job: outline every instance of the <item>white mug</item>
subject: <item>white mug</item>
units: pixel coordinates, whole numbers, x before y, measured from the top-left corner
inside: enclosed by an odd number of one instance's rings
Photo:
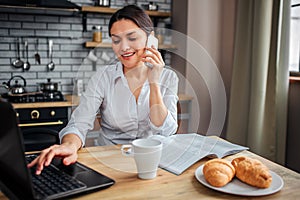
[[[124,155],[129,156],[133,156],[136,164],[138,173],[138,177],[142,179],[152,179],[156,177],[157,173],[157,171],[161,156],[162,152],[162,142],[158,140],[147,138],[149,139],[137,139],[133,141],[131,145],[122,145],[121,150],[123,154]]]

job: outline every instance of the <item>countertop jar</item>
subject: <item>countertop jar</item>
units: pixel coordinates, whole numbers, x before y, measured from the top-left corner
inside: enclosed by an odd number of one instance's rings
[[[94,27],[93,28],[93,41],[96,42],[102,42],[102,27],[100,26],[96,26]]]
[[[97,6],[111,7],[110,6],[110,0],[97,0]]]

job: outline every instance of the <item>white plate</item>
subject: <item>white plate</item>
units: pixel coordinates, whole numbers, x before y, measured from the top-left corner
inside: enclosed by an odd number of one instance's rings
[[[272,194],[278,192],[283,187],[284,183],[281,177],[274,172],[270,170],[272,177],[272,182],[270,187],[265,189],[261,189],[256,187],[253,187],[249,185],[242,182],[236,178],[234,178],[231,182],[226,185],[222,187],[215,187],[209,184],[206,180],[203,174],[203,165],[200,165],[195,172],[195,176],[200,183],[212,189],[222,192],[230,194],[246,196],[260,196]]]

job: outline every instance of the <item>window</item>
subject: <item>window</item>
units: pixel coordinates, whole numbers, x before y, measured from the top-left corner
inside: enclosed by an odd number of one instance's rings
[[[292,72],[300,72],[300,0],[291,0],[292,5],[291,10],[291,14],[290,41],[290,46],[289,65],[289,71]]]

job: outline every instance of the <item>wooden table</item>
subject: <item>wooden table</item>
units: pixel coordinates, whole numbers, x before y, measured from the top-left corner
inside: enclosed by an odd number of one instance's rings
[[[196,169],[206,161],[206,158],[196,163],[182,174],[178,176],[161,169],[158,170],[158,175],[155,179],[149,180],[142,180],[137,178],[135,163],[132,158],[123,156],[120,152],[120,146],[107,146],[103,147],[93,147],[85,148],[79,151],[79,161],[104,174],[112,178],[116,181],[116,184],[106,189],[74,198],[77,199],[91,200],[98,199],[123,199],[160,199],[182,199],[186,200],[195,199],[253,199],[253,197],[236,196],[215,191],[204,186],[198,182],[194,175]],[[272,170],[282,177],[284,181],[284,187],[278,192],[271,195],[260,197],[255,197],[255,199],[276,199],[295,200],[300,198],[300,174],[286,168],[252,153],[248,151],[244,151],[233,156],[226,157],[226,159],[230,160],[235,157],[240,156],[249,156],[260,160]],[[8,199],[1,193],[0,194],[0,200]]]

